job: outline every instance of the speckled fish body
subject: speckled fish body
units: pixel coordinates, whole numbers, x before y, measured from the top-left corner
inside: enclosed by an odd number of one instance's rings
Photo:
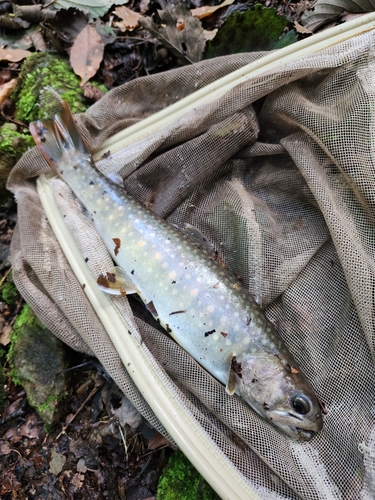
[[[225,385],[232,385],[234,391],[260,414],[289,435],[307,440],[322,427],[321,409],[312,387],[288,351],[280,336],[248,292],[229,271],[214,259],[208,249],[198,247],[190,237],[169,224],[116,187],[92,167],[90,158],[79,137],[67,106],[62,102],[62,114],[49,121],[33,123],[30,128],[38,146],[54,170],[71,188],[84,206],[114,260],[131,278],[133,285],[148,308],[175,340],[211,374]]]

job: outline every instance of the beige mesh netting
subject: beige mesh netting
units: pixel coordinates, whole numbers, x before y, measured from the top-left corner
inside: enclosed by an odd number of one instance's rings
[[[240,276],[279,330],[289,348],[316,389],[327,409],[322,432],[309,442],[299,443],[276,431],[237,398],[228,396],[220,385],[170,339],[144,321],[145,317],[136,306],[136,322],[144,343],[175,394],[220,449],[225,460],[234,465],[260,498],[350,499],[375,497],[374,355],[375,127],[375,31],[371,31],[242,83],[218,99],[195,109],[151,136],[96,163],[103,173],[121,174],[128,192],[180,227],[187,221],[209,237],[231,270]],[[96,355],[125,394],[157,429],[168,435],[129,376],[107,334],[64,257],[44,213],[35,186],[36,176],[50,170],[35,148],[24,156],[11,173],[9,186],[18,199],[19,218],[12,245],[15,284],[45,325],[73,348]],[[252,53],[224,57],[133,81],[110,92],[77,120],[92,151],[99,148],[107,137],[264,55]],[[66,221],[94,275],[111,268],[110,257],[82,209],[63,181],[53,180],[52,189]],[[114,300],[124,317],[131,318],[132,311],[125,297]]]

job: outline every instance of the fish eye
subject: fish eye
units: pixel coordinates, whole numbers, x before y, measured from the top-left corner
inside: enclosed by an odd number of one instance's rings
[[[307,396],[303,395],[295,395],[292,401],[293,409],[299,414],[304,415],[310,412],[311,408],[311,404],[309,399]]]

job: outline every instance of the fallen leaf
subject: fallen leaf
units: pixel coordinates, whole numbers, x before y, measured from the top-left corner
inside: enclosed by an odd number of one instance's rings
[[[49,463],[49,472],[54,476],[55,476],[59,475],[62,470],[64,466],[66,461],[66,457],[62,454],[58,453],[55,448],[52,448],[51,455],[51,459]]]
[[[205,39],[202,26],[200,20],[192,16],[191,11],[187,8],[185,4],[181,2],[177,4],[167,4],[166,10],[158,10],[159,17],[161,22],[157,24],[154,20],[148,17],[139,20],[139,24],[145,28],[183,63],[192,63],[201,60],[205,46]]]
[[[87,24],[78,35],[71,48],[70,57],[71,66],[76,74],[81,77],[81,85],[83,85],[91,78],[95,75],[103,58],[104,48],[104,43],[94,27],[89,24]]]
[[[108,11],[112,5],[122,5],[128,2],[128,0],[56,0],[53,4],[54,8],[68,9],[72,7],[82,11],[88,11],[94,18],[98,18],[104,16]]]
[[[6,456],[4,455],[8,455],[12,450],[8,443],[7,442],[3,442],[1,443],[0,444],[0,454]]]
[[[157,434],[148,441],[148,450],[154,450],[163,446],[167,446],[171,444],[170,443],[164,436],[162,436],[158,431]]]
[[[143,14],[148,10],[150,2],[150,0],[141,0],[140,4],[139,5],[140,12]]]
[[[27,50],[18,49],[4,48],[0,48],[0,60],[6,60],[12,62],[18,62],[27,57],[32,54],[31,53],[31,52]]]
[[[301,25],[296,21],[294,21],[294,26],[297,32],[297,33],[304,34],[311,34],[314,33],[310,30]]]
[[[0,344],[4,346],[8,345],[10,343],[10,339],[12,330],[12,325],[11,327],[9,324],[5,325],[1,333],[0,334]],[[6,99],[2,99],[2,89],[6,84],[0,87],[0,104]],[[13,87],[12,87],[9,94],[8,94],[9,96],[11,92],[13,88]]]
[[[38,51],[42,52],[47,50],[47,45],[44,39],[41,29],[30,35],[30,36],[35,49]]]
[[[133,428],[137,428],[140,424],[142,420],[142,417],[140,413],[128,399],[126,396],[122,396],[121,403],[119,407],[115,410],[112,410],[112,412],[115,417],[123,428],[127,424]]]
[[[118,27],[122,31],[132,31],[139,26],[139,19],[143,18],[142,14],[140,14],[124,6],[116,7],[115,12],[116,16],[120,18],[123,22],[114,22],[114,26]]]
[[[194,9],[191,10],[192,15],[197,18],[201,19],[210,15],[219,9],[223,8],[224,7],[233,4],[234,0],[225,0],[224,2],[219,5],[213,6],[205,6]]]
[[[211,31],[207,30],[204,30],[204,36],[206,41],[212,40],[216,35],[218,31],[218,29],[215,29]]]
[[[76,473],[71,480],[71,483],[78,489],[80,489],[81,488],[85,477],[84,474],[78,473]]]
[[[302,23],[304,27],[312,31],[316,31],[320,27],[326,24],[330,21],[334,21],[345,12],[354,13],[362,13],[374,11],[375,6],[373,0],[318,0],[313,5],[313,9],[306,11],[302,17]]]

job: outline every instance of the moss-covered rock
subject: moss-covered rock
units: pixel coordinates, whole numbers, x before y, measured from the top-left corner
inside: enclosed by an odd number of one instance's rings
[[[25,390],[29,404],[36,409],[43,421],[49,426],[56,422],[59,416],[59,402],[66,397],[66,376],[60,372],[66,367],[66,346],[46,328],[42,325],[32,312],[29,306],[25,305],[20,315],[15,322],[11,337],[11,345],[8,355],[8,359],[11,369],[10,374],[14,383],[22,385]]]
[[[0,128],[0,197],[3,198],[6,194],[6,182],[11,169],[28,148],[34,145],[32,138],[28,133],[21,133],[17,131],[17,126],[12,123],[5,123]]]
[[[169,459],[168,463],[163,472],[160,478],[158,485],[156,498],[159,500],[220,500],[220,498],[184,455],[181,451],[176,451]]]
[[[3,363],[5,356],[5,352],[1,347],[0,350],[0,414],[2,414],[4,409],[4,407],[6,400],[7,395],[4,387],[6,382],[6,378],[4,372]]]
[[[11,96],[16,106],[16,118],[26,123],[39,119],[45,119],[50,117],[51,113],[48,108],[48,104],[41,107],[40,102],[41,91],[47,86],[51,87],[60,95],[62,99],[68,102],[72,113],[84,112],[87,108],[89,104],[82,91],[79,77],[75,75],[66,59],[58,55],[44,52],[39,53],[35,53],[28,57],[23,64],[16,86]],[[97,85],[103,92],[106,92],[106,87],[93,83],[93,85]]]
[[[290,22],[284,15],[278,16],[275,8],[266,8],[258,4],[245,12],[235,12],[228,16],[225,22],[219,29],[214,39],[208,42],[206,46],[205,59],[242,52],[267,51],[282,47],[296,42],[298,38],[294,29],[287,34],[283,32]]]

